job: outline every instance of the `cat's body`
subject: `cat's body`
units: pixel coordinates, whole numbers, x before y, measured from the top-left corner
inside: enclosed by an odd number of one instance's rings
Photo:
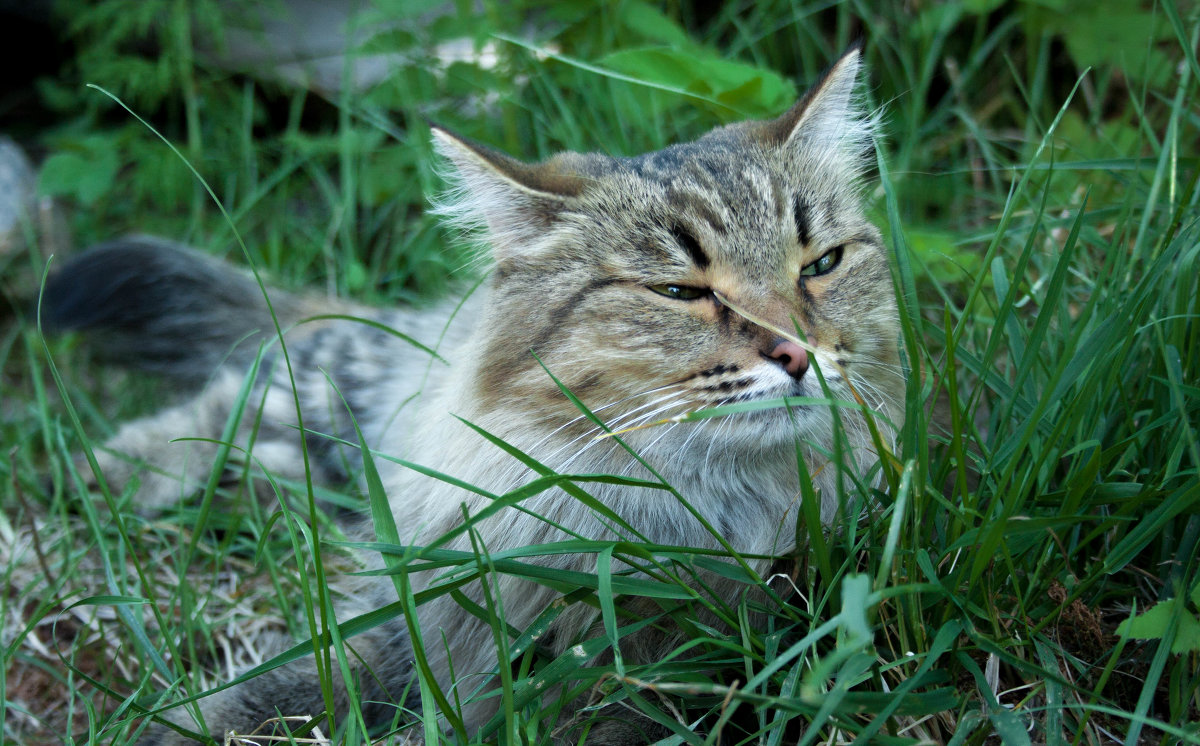
[[[376,326],[337,318],[301,323],[285,335],[291,372],[277,349],[268,353],[250,402],[264,401],[253,453],[268,472],[304,477],[292,378],[307,430],[358,442],[347,405],[372,450],[440,472],[491,493],[480,495],[385,458],[375,458],[402,541],[424,547],[536,475],[533,469],[486,440],[464,421],[501,439],[555,472],[655,479],[615,438],[595,438],[602,432],[561,389],[566,388],[614,431],[728,403],[795,397],[862,399],[876,412],[884,435],[901,417],[895,309],[887,258],[877,231],[862,215],[856,183],[870,128],[850,103],[860,56],[852,49],[805,99],[778,120],[732,125],[691,143],[630,159],[570,154],[529,166],[437,131],[440,148],[455,166],[458,191],[441,209],[453,219],[485,228],[496,264],[490,282],[465,301],[421,313],[335,309],[376,320],[437,351],[440,358]],[[839,408],[844,448],[835,448],[830,406],[810,404],[631,430],[621,437],[701,515],[702,522],[670,491],[591,481],[585,490],[628,524],[626,529],[558,488],[532,495],[443,545],[470,553],[473,542],[491,552],[580,536],[595,539],[640,536],[658,544],[770,554],[791,549],[801,494],[796,453],[803,453],[826,519],[837,510],[839,468],[827,462],[834,451],[860,477],[875,465],[877,448],[859,411]],[[164,310],[163,296],[205,298],[206,272],[223,273],[201,256],[149,241],[127,241],[93,254],[90,267],[59,279],[62,325],[128,327],[117,338],[195,337],[224,313],[222,333],[178,356],[154,348],[150,363],[197,378],[244,332],[273,328],[256,284],[243,277],[224,279],[225,297]],[[231,363],[192,401],[125,426],[107,446],[180,477],[143,472],[138,500],[152,510],[195,491],[209,477],[216,445],[165,443],[179,437],[219,439],[246,368]],[[208,729],[250,731],[269,716],[319,713],[325,707],[307,664],[300,662],[203,701]],[[445,595],[419,608],[427,656],[439,686],[450,687],[450,665],[460,678],[497,668],[494,632]],[[396,702],[410,679],[412,653],[403,624],[397,622],[349,641],[375,675],[363,677],[363,699]],[[559,594],[545,586],[498,574],[493,581],[509,626],[524,630]],[[319,478],[336,481],[362,464],[356,447],[311,434],[308,469]],[[112,293],[151,296],[152,319],[97,318],[80,325],[71,319]],[[579,603],[559,616],[546,639],[556,654],[583,638],[596,620],[594,609]],[[381,578],[338,607],[341,620],[395,600],[392,581]],[[275,295],[282,327],[321,312],[307,300]],[[595,554],[557,554],[535,560],[542,564],[595,573]],[[480,728],[497,707],[495,697],[464,707],[468,730]],[[107,455],[100,471],[119,487],[133,475],[128,462]],[[633,659],[653,655],[662,638],[641,635],[622,651]],[[635,743],[637,736],[594,730],[590,743]],[[252,404],[236,441],[244,442],[260,411]],[[437,576],[427,571],[410,577],[418,592]],[[476,582],[462,589],[477,604],[487,603]],[[737,589],[713,577],[715,593],[732,595]],[[177,736],[162,729],[153,735],[165,743]]]

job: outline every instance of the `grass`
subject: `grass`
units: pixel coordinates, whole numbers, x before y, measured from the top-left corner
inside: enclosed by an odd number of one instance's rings
[[[556,4],[536,45],[496,7],[429,31],[450,37],[468,27],[496,34],[501,67],[416,65],[367,95],[327,101],[205,67],[189,52],[160,96],[135,96],[137,76],[104,72],[104,59],[137,71],[136,54],[101,32],[121,3],[100,4],[73,27],[89,76],[159,125],[207,179],[233,218],[226,222],[183,167],[152,134],[91,91],[77,92],[95,112],[43,135],[54,156],[101,151],[117,164],[94,192],[69,179],[42,183],[76,209],[71,225],[85,239],[146,228],[216,249],[242,235],[253,263],[286,284],[310,284],[380,302],[414,301],[442,291],[467,257],[418,208],[436,185],[423,115],[528,158],[567,148],[633,154],[772,108],[858,35],[866,37],[873,99],[886,106],[888,131],[871,206],[893,249],[909,369],[906,428],[867,517],[824,534],[811,519],[796,526],[802,548],[769,582],[707,555],[631,542],[567,542],[552,550],[596,553],[600,570],[593,576],[542,575],[570,601],[597,607],[605,634],[583,644],[597,654],[646,621],[624,616],[615,592],[683,625],[688,639],[660,661],[581,668],[571,655],[549,661],[535,641],[561,607],[549,608],[530,629],[507,631],[502,597],[468,610],[489,620],[512,666],[498,666],[504,701],[490,740],[544,743],[558,704],[539,709],[536,694],[557,685],[623,702],[671,727],[675,743],[1068,743],[1200,743],[1200,607],[1200,478],[1200,219],[1196,19],[1173,5],[1121,5],[1124,22],[1151,33],[1108,43],[1103,12],[1080,6],[1062,14],[1022,2],[984,12],[953,2],[917,11],[777,2],[704,12],[680,3],[668,24],[637,3],[613,3],[592,14]],[[163,384],[99,366],[72,340],[41,340],[25,305],[45,263],[34,235],[30,252],[0,256],[0,275],[15,312],[0,329],[3,368],[0,563],[5,575],[3,740],[15,742],[127,742],[139,728],[137,715],[165,692],[203,692],[248,666],[270,667],[313,649],[303,641],[269,661],[262,652],[282,640],[331,639],[320,658],[326,687],[349,661],[341,639],[496,571],[533,576],[540,548],[467,554],[407,549],[387,526],[367,453],[366,494],[333,495],[334,503],[370,509],[385,548],[402,565],[453,568],[444,583],[416,595],[397,574],[397,603],[335,627],[322,567],[340,562],[339,528],[309,484],[272,484],[276,505],[229,501],[215,479],[200,501],[153,522],[125,511],[121,494],[92,511],[72,459],[164,393]],[[701,567],[745,582],[746,599],[727,607],[686,584]],[[200,20],[167,7],[160,44],[188,49]],[[423,706],[454,712],[457,696],[418,676]],[[643,47],[663,43],[690,61],[683,73]],[[362,740],[362,720],[350,716],[343,738]],[[615,561],[646,568],[645,577],[611,571]],[[729,57],[746,65],[728,74],[715,62]],[[564,484],[545,473],[528,490]],[[1153,606],[1148,623],[1118,626]],[[698,608],[725,626],[694,622]],[[1083,69],[1103,49],[1109,63]],[[427,742],[441,737],[427,716]]]

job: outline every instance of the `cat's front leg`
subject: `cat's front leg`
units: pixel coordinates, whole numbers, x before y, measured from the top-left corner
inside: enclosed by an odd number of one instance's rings
[[[222,368],[200,394],[187,401],[122,425],[114,436],[93,452],[102,477],[114,496],[122,495],[137,480],[132,509],[149,517],[202,491],[216,469],[227,472],[247,463],[283,479],[303,480],[310,475],[318,483],[334,483],[345,479],[335,460],[318,458],[314,452],[306,464],[297,422],[294,398],[289,387],[261,378],[246,396],[241,396],[246,382],[242,373]],[[99,489],[99,479],[82,455],[75,460],[80,472],[90,478],[88,488],[95,494]],[[308,407],[317,415],[329,407],[323,400]],[[228,463],[217,463],[225,443],[229,443]],[[329,425],[317,417],[313,428],[328,429]],[[313,439],[318,445],[328,442]]]
[[[137,488],[133,498],[133,508],[143,515],[153,515],[202,489],[215,465],[219,449],[216,441],[220,438],[230,411],[230,402],[237,391],[237,375],[224,371],[198,396],[154,414],[125,423],[100,447],[92,451],[99,473],[94,472],[88,459],[82,454],[76,457],[76,466],[87,481],[89,490],[94,493],[99,491],[101,478],[114,496],[121,496],[136,479]]]
[[[315,658],[310,655],[198,700],[202,726],[183,705],[165,712],[160,716],[178,726],[178,730],[161,723],[154,723],[143,732],[138,746],[180,746],[197,743],[190,733],[205,735],[221,745],[228,733],[284,736],[299,729],[315,717],[324,735],[332,737],[337,726],[348,716],[352,696],[358,704],[368,727],[404,721],[400,708],[417,709],[415,687],[411,686],[411,650],[402,620],[390,622],[345,641],[345,654],[353,686],[348,688],[335,656],[329,657],[333,669],[324,672],[332,699],[334,722],[332,726],[327,716],[328,706]],[[365,612],[365,608],[341,608],[340,613],[350,616]]]

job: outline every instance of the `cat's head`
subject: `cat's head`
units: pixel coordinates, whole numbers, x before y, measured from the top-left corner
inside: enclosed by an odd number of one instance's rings
[[[527,164],[436,129],[437,146],[453,165],[454,190],[440,209],[454,220],[483,229],[493,252],[493,286],[476,361],[473,396],[484,411],[521,412],[524,427],[534,411],[549,430],[580,415],[545,369],[613,428],[630,427],[717,405],[792,397],[826,398],[815,368],[819,367],[833,397],[853,402],[858,396],[885,418],[898,423],[903,382],[899,369],[897,316],[887,253],[876,228],[862,214],[860,174],[871,149],[872,122],[854,104],[861,53],[853,48],[792,108],[775,120],[743,122],[715,129],[696,141],[631,158],[564,153],[539,164]],[[760,449],[806,437],[820,450],[831,446],[831,417],[828,404],[801,404],[677,425],[668,436],[665,426],[630,434],[633,440],[679,451],[691,446],[712,450],[711,439],[720,437],[717,454]]]

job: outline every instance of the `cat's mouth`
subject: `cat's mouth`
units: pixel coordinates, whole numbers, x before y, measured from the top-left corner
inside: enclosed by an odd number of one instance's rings
[[[716,399],[703,408],[711,410],[711,415],[726,415],[733,418],[743,418],[749,420],[763,420],[794,419],[797,412],[813,412],[834,406],[831,402],[842,398],[837,379],[827,377],[823,388],[818,381],[806,378],[789,380],[785,383],[759,387]]]
[[[738,427],[733,421],[741,421],[756,430],[787,423],[789,433],[793,431],[797,415],[812,417],[817,411],[829,408],[831,400],[838,399],[840,393],[839,376],[826,374],[824,388],[812,373],[798,378],[783,374],[775,375],[759,372],[739,371],[735,366],[721,366],[650,392],[654,397],[645,402],[639,397],[629,397],[630,409],[608,419],[609,435],[618,434],[675,424],[705,420],[729,420],[732,427]]]
[[[819,381],[811,373],[800,378],[772,376],[770,380],[758,382],[757,386],[750,387],[724,399],[730,402],[744,402],[798,398],[808,398],[812,399],[827,398]],[[836,394],[835,386],[837,379],[833,376],[826,375],[826,385],[832,389],[831,393]],[[792,402],[799,407],[804,402]]]

